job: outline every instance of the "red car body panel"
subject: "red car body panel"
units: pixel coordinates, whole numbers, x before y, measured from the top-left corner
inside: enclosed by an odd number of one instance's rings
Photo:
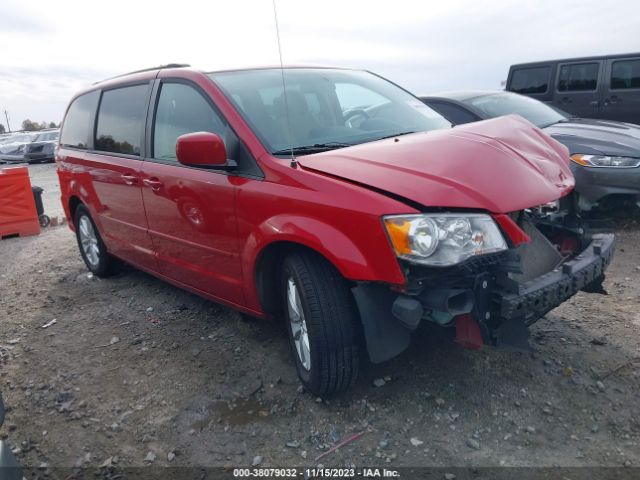
[[[137,265],[146,269],[157,269],[154,250],[148,232],[147,221],[143,204],[139,180],[143,161],[139,160],[66,149],[60,149],[57,155],[58,169],[64,208],[71,227],[73,223],[69,209],[69,199],[73,197],[77,198],[90,208],[93,218],[102,234],[104,240],[113,254],[120,257],[126,258]]]
[[[570,192],[575,184],[570,170],[568,149],[519,116],[509,116],[466,125],[449,130],[442,130],[403,136],[396,139],[388,139],[301,158],[300,162],[304,167],[339,177],[395,194],[426,206],[488,210],[494,213],[507,213],[554,201]]]
[[[414,209],[394,199],[349,183],[289,166],[289,161],[270,157],[262,159],[261,164],[265,173],[265,179],[261,181],[238,179],[237,201],[238,237],[242,249],[243,273],[245,277],[245,300],[251,308],[259,307],[255,278],[257,262],[265,248],[277,242],[290,242],[304,245],[315,250],[329,260],[347,279],[382,282],[402,286],[405,279],[382,226],[381,216],[390,213],[418,213]]]
[[[143,162],[141,174],[143,183],[142,192],[148,225],[148,233],[154,246],[160,272],[167,277],[235,303],[242,304],[242,276],[240,266],[235,209],[235,194],[234,177],[213,172],[204,172],[197,169],[151,162]]]
[[[168,69],[128,76],[127,81],[179,78],[192,82],[211,98],[258,165],[264,178],[253,178],[220,171],[191,168],[60,147],[57,153],[58,173],[62,191],[62,202],[72,230],[71,205],[79,200],[88,207],[99,228],[109,251],[129,262],[175,284],[257,316],[265,316],[257,287],[256,269],[265,250],[280,242],[296,243],[315,250],[329,260],[347,279],[385,283],[401,288],[407,282],[381,222],[382,215],[418,213],[415,205],[462,208],[502,213],[546,203],[568,193],[573,185],[566,149],[520,118],[492,120],[444,131],[416,134],[299,158],[299,166],[291,167],[289,159],[272,157],[226,97],[205,74],[187,69]],[[121,85],[121,79],[106,81],[93,89]]]

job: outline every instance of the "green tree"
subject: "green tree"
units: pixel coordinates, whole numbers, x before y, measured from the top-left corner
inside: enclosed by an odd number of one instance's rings
[[[40,125],[36,122],[31,121],[30,119],[27,119],[22,122],[22,130],[27,131],[35,131],[40,130]]]
[[[57,128],[57,126],[55,122],[51,122],[48,124],[48,128]]]

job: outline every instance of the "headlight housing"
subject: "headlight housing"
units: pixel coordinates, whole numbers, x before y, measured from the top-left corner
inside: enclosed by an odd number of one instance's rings
[[[485,214],[452,214],[441,214],[393,215],[383,217],[384,224],[394,249],[397,256],[412,262],[432,266],[448,266],[457,264],[473,256],[502,251],[507,249],[507,245],[499,229],[491,217]]]
[[[634,168],[640,166],[640,158],[616,156],[593,155],[575,154],[570,157],[574,162],[586,167],[605,167],[628,168]]]

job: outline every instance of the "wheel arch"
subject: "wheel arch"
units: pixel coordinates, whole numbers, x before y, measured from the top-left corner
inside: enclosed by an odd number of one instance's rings
[[[278,281],[278,275],[281,270],[284,259],[289,255],[296,252],[303,252],[319,256],[320,257],[339,271],[337,267],[331,260],[321,253],[305,244],[294,241],[286,240],[278,240],[270,243],[263,248],[258,255],[255,264],[254,272],[255,286],[261,306],[264,312],[271,314],[277,313],[280,309],[279,298],[280,300],[280,285]]]
[[[68,202],[68,206],[71,219],[73,222],[73,220],[75,216],[76,209],[77,209],[79,205],[84,204],[81,199],[77,196],[76,195],[72,195],[69,200]]]
[[[273,303],[268,298],[273,297],[274,289],[268,285],[284,255],[289,251],[300,249],[312,252],[322,257],[330,264],[348,281],[370,281],[397,284],[404,284],[404,277],[397,262],[379,261],[385,255],[379,255],[380,242],[372,242],[366,245],[359,245],[351,235],[322,220],[305,216],[282,215],[273,217],[254,227],[247,239],[241,252],[243,269],[245,280],[245,298],[249,307],[269,313],[273,313]],[[384,247],[390,249],[385,238]]]
[[[67,223],[69,228],[73,231],[75,231],[75,216],[77,209],[80,205],[85,205],[79,196],[73,193],[68,199],[65,206],[65,214],[67,218]]]

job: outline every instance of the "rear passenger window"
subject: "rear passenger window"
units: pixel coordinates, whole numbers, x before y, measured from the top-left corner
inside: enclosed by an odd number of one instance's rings
[[[599,71],[599,63],[584,63],[578,64],[565,65],[560,68],[558,90],[562,92],[567,91],[589,91],[596,90]]]
[[[523,94],[530,94],[543,93],[547,92],[548,88],[550,73],[550,67],[540,67],[515,70],[512,75],[511,83],[509,89],[511,91]]]
[[[617,61],[612,63],[611,85],[611,89],[631,89],[640,88],[640,59],[634,60]]]
[[[99,91],[94,91],[80,96],[75,99],[69,108],[64,121],[60,139],[60,144],[64,146],[80,148],[86,148],[93,129],[92,119],[98,103],[99,97]]]
[[[100,151],[136,155],[140,155],[142,133],[145,121],[147,100],[148,84],[119,88],[103,92],[98,114],[98,119],[96,132],[95,149]]]
[[[167,160],[176,160],[176,141],[179,136],[189,133],[204,131],[218,134],[224,139],[226,128],[225,124],[213,108],[201,94],[190,86],[178,83],[163,83],[161,90],[156,111],[153,138],[153,158]]]

